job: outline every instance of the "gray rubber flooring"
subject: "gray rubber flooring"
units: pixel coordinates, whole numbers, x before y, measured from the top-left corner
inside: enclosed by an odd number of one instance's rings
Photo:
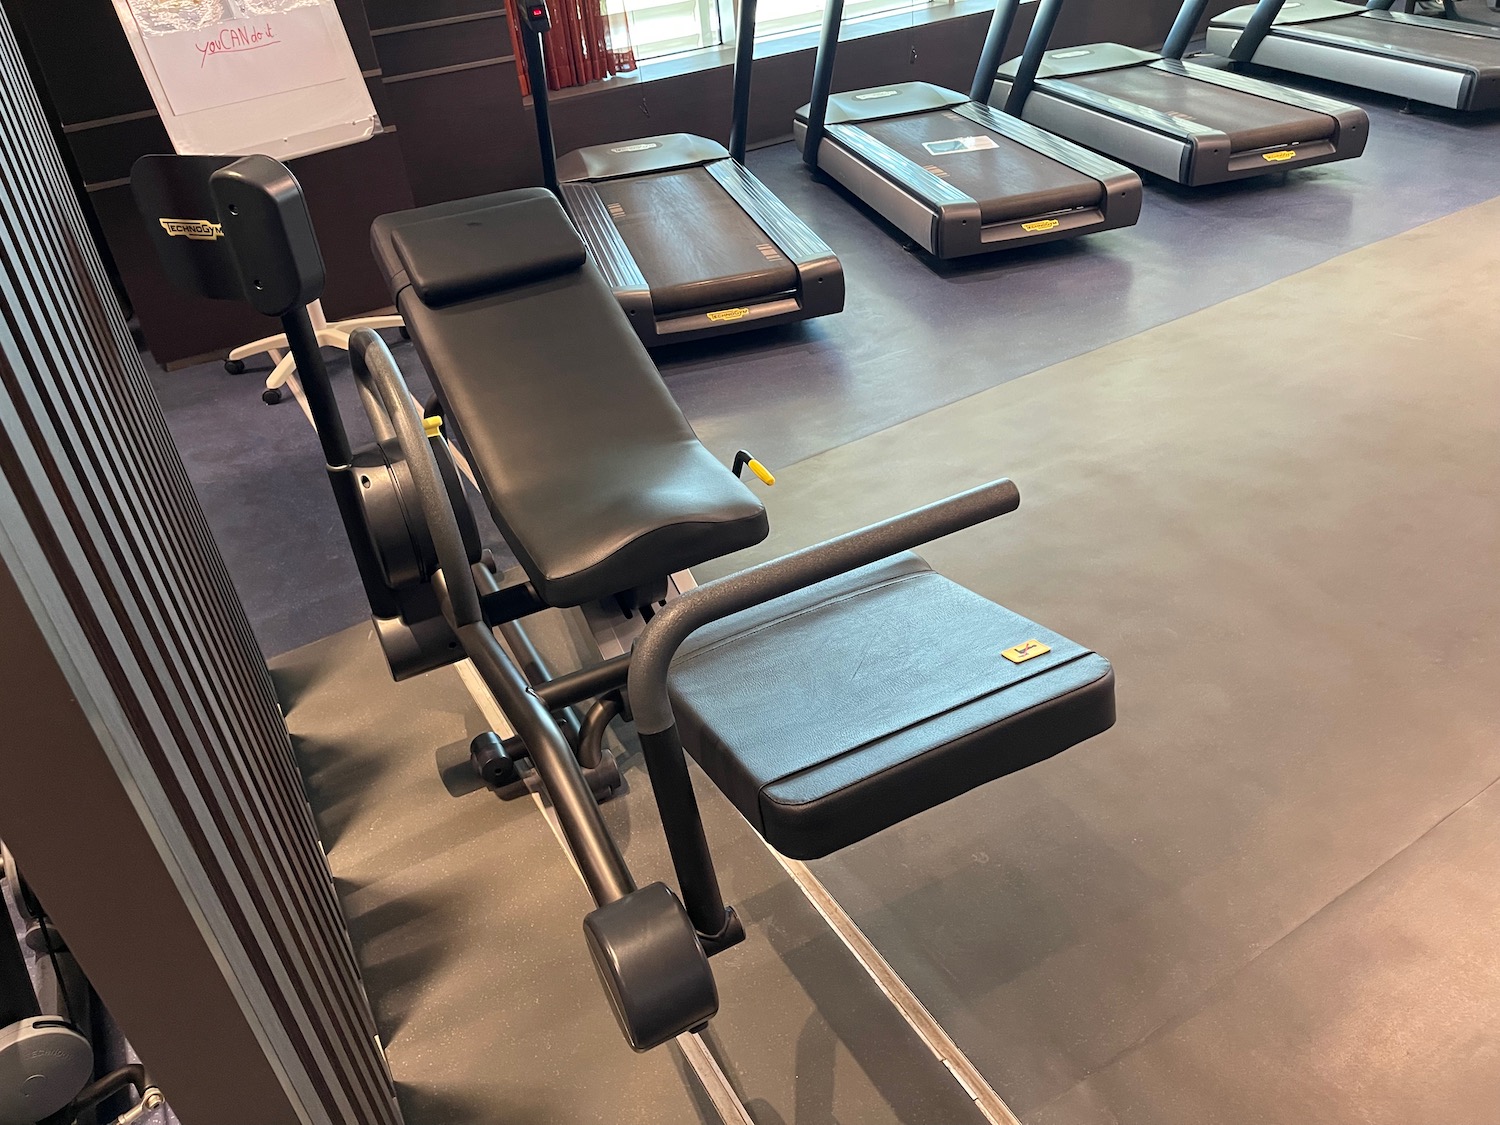
[[[592,904],[540,810],[529,797],[505,802],[478,785],[467,762],[468,739],[489,726],[453,668],[394,685],[369,626],[358,626],[277,659],[272,667],[408,1125],[575,1125],[586,1121],[636,1125],[719,1121],[675,1046],[633,1055],[615,1025],[585,949],[581,920]],[[725,892],[746,925],[748,941],[714,960],[722,1007],[706,1039],[758,1124],[983,1125],[970,1097],[916,1037],[735,811],[700,776],[700,797]],[[603,807],[639,885],[672,876],[646,773],[636,752],[623,759],[628,788]]]
[[[1500,1118],[1500,894],[1493,879],[1500,828],[1500,607],[1495,580],[1500,548],[1500,366],[1496,362],[1499,200],[1350,255],[1161,328],[792,466],[768,497],[775,537],[753,556],[784,551],[1004,474],[1022,486],[1018,514],[929,547],[928,559],[958,580],[1109,655],[1119,674],[1119,724],[1110,733],[817,863],[816,870],[1028,1125],[1188,1125],[1287,1122],[1491,1125]]]

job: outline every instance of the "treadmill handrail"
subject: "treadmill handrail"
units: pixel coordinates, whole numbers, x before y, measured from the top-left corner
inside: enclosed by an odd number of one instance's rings
[[[1207,11],[1209,0],[1185,0],[1164,42],[1160,53],[1164,58],[1178,60],[1182,58],[1193,35]]]
[[[802,155],[804,163],[811,168],[818,169],[818,153],[826,128],[826,119],[841,26],[844,0],[826,0],[823,19],[815,59]]]
[[[982,49],[969,95],[974,103],[987,105],[996,76],[1003,61],[1003,55],[1019,10],[1020,0],[997,0]]]
[[[1231,51],[1229,58],[1234,62],[1245,63],[1250,62],[1274,24],[1275,20],[1282,10],[1285,0],[1259,0],[1255,8]]]
[[[739,0],[736,48],[733,66],[733,87],[731,121],[728,148],[733,161],[743,163],[746,153],[749,109],[750,105],[756,29],[757,0]]]
[[[1005,103],[1004,112],[1016,117],[1022,117],[1062,9],[1064,0],[1040,0],[1025,47],[1017,65],[1017,70]]]
[[[520,20],[526,73],[531,96],[544,186],[561,201],[557,172],[555,136],[550,121],[550,98],[547,84],[542,30],[536,28],[521,10],[522,0],[516,0],[515,10],[507,13],[508,18]]]

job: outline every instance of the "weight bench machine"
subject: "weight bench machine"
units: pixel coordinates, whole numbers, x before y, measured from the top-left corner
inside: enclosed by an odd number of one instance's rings
[[[480,735],[473,746],[476,768],[494,785],[512,783],[524,758],[550,797],[565,840],[597,907],[582,920],[588,949],[629,1044],[643,1051],[707,1023],[719,1005],[709,959],[744,939],[743,926],[722,899],[684,753],[685,749],[768,843],[792,858],[817,858],[1103,731],[1114,722],[1113,673],[1106,659],[933,573],[910,549],[1016,509],[1019,491],[1006,479],[694,589],[659,608],[666,575],[758,542],[768,531],[761,503],[699,444],[559,206],[544,193],[525,190],[410,211],[376,220],[373,246],[436,388],[435,412],[419,410],[384,343],[372,332],[355,333],[351,354],[361,402],[377,441],[352,452],[323,365],[308,353],[303,378],[334,488],[393,674],[400,677],[468,657],[515,731],[514,738]],[[322,260],[294,177],[275,160],[250,156],[221,168],[199,186],[204,215],[224,226],[241,292],[262,312],[282,318],[295,353],[307,346],[306,309],[322,285]],[[597,798],[611,787],[602,731],[617,713],[635,721],[679,886],[637,886],[600,814]],[[648,620],[631,653],[556,677],[535,666],[520,622],[531,613],[605,599]],[[448,442],[462,452],[525,577],[504,585],[480,546]],[[173,274],[197,292],[225,294],[228,278],[196,279],[178,266]],[[590,705],[581,727],[570,725],[568,707]]]

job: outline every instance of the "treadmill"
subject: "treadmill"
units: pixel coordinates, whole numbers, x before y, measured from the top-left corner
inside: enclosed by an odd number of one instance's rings
[[[843,0],[828,0],[816,57],[810,103],[798,109],[792,130],[807,166],[836,180],[935,258],[949,259],[1134,225],[1140,214],[1143,187],[1138,176],[1127,168],[1029,124],[1003,115],[960,93],[923,82],[909,82],[831,95],[831,85],[842,19]]]
[[[1257,4],[1232,9],[1209,23],[1207,49],[1239,63],[1249,62],[1462,111],[1500,109],[1500,27],[1389,11],[1394,0],[1372,0],[1363,8],[1337,0],[1262,0]]]
[[[800,321],[841,311],[846,289],[841,265],[831,249],[744,167],[757,2],[741,0],[734,74],[732,123],[729,149],[712,140],[687,134],[668,134],[579,149],[557,158],[551,125],[541,37],[551,27],[545,0],[519,0],[523,39],[546,187],[560,199],[644,345],[651,347]]]
[[[1160,54],[1111,43],[1047,50],[1064,0],[1041,0],[1023,55],[1001,68],[987,91],[977,79],[975,93],[1012,114],[1129,164],[1187,186],[1196,187],[1357,157],[1364,151],[1369,125],[1367,113],[1357,107],[1182,59],[1209,0],[1185,0]],[[998,59],[1008,30],[998,7],[983,58]],[[1015,8],[1021,0],[1000,0],[1000,7]]]

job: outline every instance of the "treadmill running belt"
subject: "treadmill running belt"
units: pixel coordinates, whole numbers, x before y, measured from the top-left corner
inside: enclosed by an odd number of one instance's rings
[[[1373,45],[1388,46],[1414,58],[1479,70],[1492,70],[1500,65],[1500,41],[1492,37],[1464,35],[1461,31],[1427,27],[1395,20],[1358,16],[1305,25],[1307,29]],[[1294,32],[1303,28],[1293,27],[1285,29]]]
[[[1178,75],[1146,65],[1082,74],[1066,81],[1221,131],[1230,136],[1233,150],[1242,151],[1327,139],[1334,133],[1334,118],[1284,103]]]
[[[654,313],[661,315],[735,306],[794,290],[798,283],[797,268],[702,166],[597,182],[594,186],[648,284]]]
[[[1099,181],[990,130],[972,120],[948,111],[934,111],[859,123],[859,128],[911,161],[934,172],[979,203],[982,223],[1024,220],[1038,215],[1098,205],[1104,192]],[[923,145],[983,136],[996,146],[936,155]]]

